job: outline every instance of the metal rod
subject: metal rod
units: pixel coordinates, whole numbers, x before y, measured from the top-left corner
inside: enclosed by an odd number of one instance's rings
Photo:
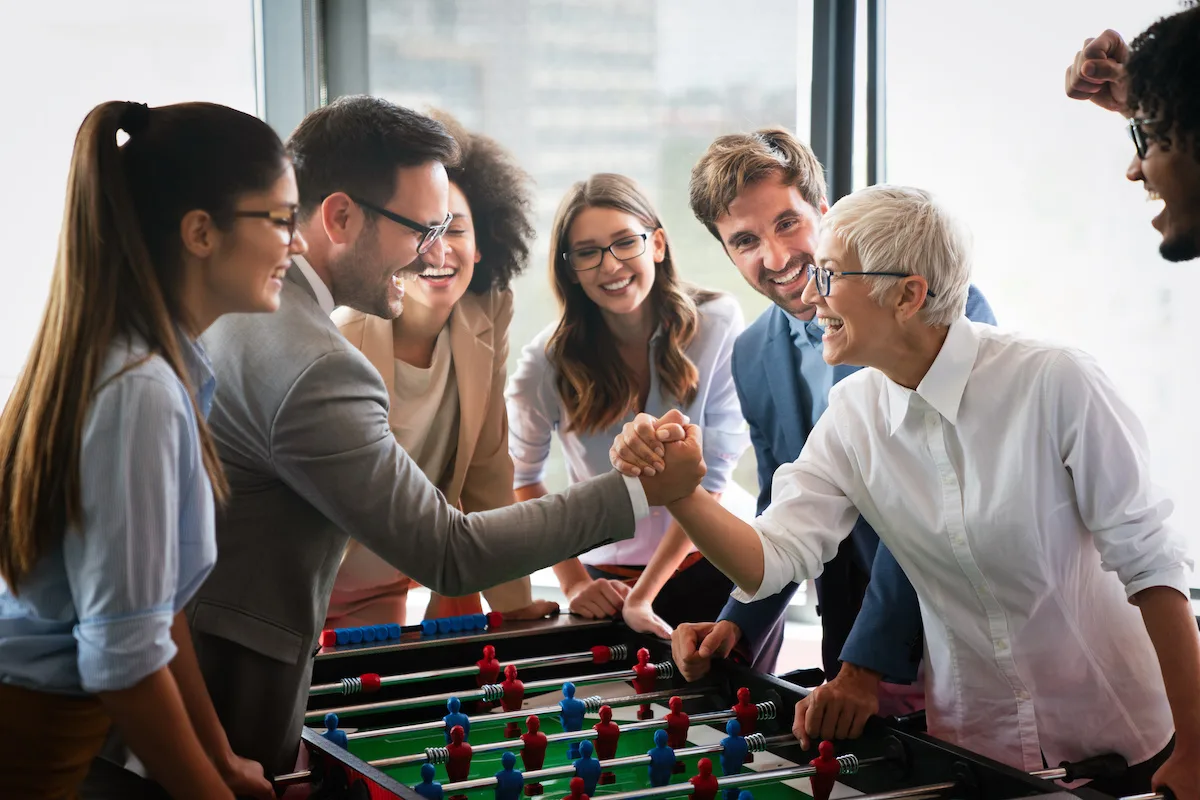
[[[805,765],[758,772],[748,772],[730,776],[718,777],[717,782],[719,787],[725,789],[757,784],[805,777],[815,773],[815,768]],[[657,787],[653,787],[626,792],[603,795],[605,800],[643,800],[643,798],[660,798],[690,795],[694,788],[688,781]],[[853,798],[855,800],[885,800],[883,795],[873,795]],[[929,794],[932,787],[917,787],[921,791],[911,790],[915,795]],[[883,757],[869,759],[864,759],[859,766],[884,761]],[[906,794],[896,795],[889,793],[886,797],[911,797]],[[955,784],[936,785],[951,789]]]
[[[478,674],[478,665],[474,665],[380,677],[380,687],[408,684],[437,679],[472,676]],[[527,658],[504,662],[505,666],[511,664],[519,670],[582,663],[590,663],[594,661],[594,655],[589,651],[548,656]],[[346,681],[339,681],[331,683],[313,685],[310,690],[310,697],[332,694],[354,694],[358,691],[345,691]]]
[[[473,690],[412,697],[353,706],[346,706],[310,711],[305,714],[305,721],[323,719],[326,714],[335,713],[340,717],[352,717],[380,711],[395,710],[445,704],[452,696],[461,700],[498,699],[504,690],[499,683]],[[524,683],[524,692],[534,692],[561,686],[568,682],[578,686],[620,680],[628,680],[636,676],[632,668],[564,679],[549,679]],[[669,677],[673,674],[673,666],[668,661],[653,665],[660,676]]]
[[[691,692],[680,694],[671,690],[667,690],[646,694],[625,696],[606,700],[597,696],[584,699],[585,704],[608,705],[613,708],[658,701],[677,696],[686,701],[703,697],[706,692],[712,691],[711,687],[701,687]],[[440,719],[427,722],[351,732],[346,735],[349,740],[397,735],[443,729],[445,723]],[[558,714],[561,710],[560,705],[553,705],[498,713],[472,716],[468,718],[471,725],[522,720],[531,715]],[[691,719],[696,719],[702,715],[696,715]]]

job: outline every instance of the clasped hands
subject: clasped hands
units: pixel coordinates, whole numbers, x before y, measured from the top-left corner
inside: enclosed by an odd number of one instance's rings
[[[610,461],[615,469],[627,476],[639,478],[646,493],[648,504],[652,506],[665,506],[689,496],[697,489],[706,473],[700,429],[678,410],[673,409],[660,418],[643,413],[637,415],[633,421],[624,425],[610,449]]]

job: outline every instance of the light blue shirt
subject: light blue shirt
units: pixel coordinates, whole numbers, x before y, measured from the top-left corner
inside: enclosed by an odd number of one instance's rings
[[[589,435],[563,431],[568,414],[557,389],[557,372],[546,357],[546,345],[558,324],[551,324],[523,349],[521,359],[506,388],[510,454],[514,464],[514,488],[542,482],[554,432],[558,432],[571,483],[611,472],[609,450],[622,426],[636,415],[632,411],[608,429]],[[721,295],[699,307],[700,322],[695,336],[684,352],[697,368],[700,383],[694,401],[682,408],[673,396],[664,397],[657,373],[653,371],[645,412],[657,417],[676,407],[702,428],[703,453],[708,472],[701,485],[710,492],[723,492],[741,455],[749,445],[749,435],[732,380],[731,363],[734,341],[745,326],[740,308],[731,296]],[[649,516],[639,521],[633,539],[606,545],[583,554],[579,559],[588,564],[646,565],[672,520],[666,509],[652,508]],[[663,335],[661,328],[650,338],[650,356],[652,364]]]
[[[801,353],[800,368],[802,382],[811,395],[812,410],[810,423],[813,428],[828,406],[829,393],[834,383],[834,369],[825,362],[823,354],[823,329],[814,319],[805,322],[787,313],[786,317],[790,328],[793,343]]]
[[[80,461],[82,525],[68,529],[59,543],[45,552],[31,573],[22,581],[18,597],[0,579],[0,682],[51,692],[78,694],[127,689],[169,663],[177,651],[169,631],[174,618],[210,573],[216,557],[213,491],[202,460],[197,421],[184,384],[161,356],[151,355],[142,341],[121,340],[111,347],[84,423]],[[202,413],[207,416],[216,382],[202,348],[181,335],[183,353]]]

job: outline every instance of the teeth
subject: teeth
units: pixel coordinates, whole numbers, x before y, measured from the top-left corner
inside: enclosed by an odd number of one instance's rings
[[[844,325],[844,321],[840,318],[822,317],[818,316],[817,319],[818,324],[827,331],[835,331],[839,329]]]
[[[1162,199],[1160,194],[1155,191],[1151,189],[1147,189],[1147,199],[1151,201],[1158,201]]]
[[[454,275],[458,271],[454,268],[450,267],[445,267],[441,268],[430,268],[425,270],[421,273],[421,277],[445,277]]]
[[[602,285],[602,288],[607,291],[615,291],[623,288],[629,285],[632,281],[634,277],[630,276],[622,280],[608,284]]]
[[[782,285],[790,283],[796,279],[804,268],[803,266],[799,266],[794,269],[776,278],[770,278],[771,282]]]

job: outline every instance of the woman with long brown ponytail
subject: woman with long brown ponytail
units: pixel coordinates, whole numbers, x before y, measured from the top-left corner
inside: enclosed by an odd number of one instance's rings
[[[269,126],[249,115],[219,105],[192,103],[150,109],[140,104],[108,101],[89,112],[75,140],[59,247],[48,302],[27,363],[0,417],[0,738],[0,797],[72,798],[112,725],[153,776],[175,797],[273,796],[260,765],[234,756],[203,684],[181,610],[215,563],[214,499],[221,500],[226,484],[205,420],[215,381],[197,338],[222,313],[275,310],[290,256],[305,249],[295,230],[296,183],[281,143]]]
[[[522,501],[547,494],[543,475],[553,432],[558,432],[572,482],[610,471],[609,448],[617,432],[641,410],[658,417],[677,407],[703,429],[704,455],[708,470],[703,487],[713,494],[722,493],[749,439],[730,372],[733,343],[743,326],[741,311],[734,298],[683,284],[677,276],[668,237],[652,205],[634,180],[605,172],[573,185],[559,206],[551,229],[551,276],[562,317],[527,345],[506,392],[517,498]],[[633,629],[669,637],[673,625],[716,618],[727,598],[732,585],[696,551],[666,510],[658,507],[639,523],[633,540],[603,546],[554,567],[573,612],[592,617],[621,615]]]

